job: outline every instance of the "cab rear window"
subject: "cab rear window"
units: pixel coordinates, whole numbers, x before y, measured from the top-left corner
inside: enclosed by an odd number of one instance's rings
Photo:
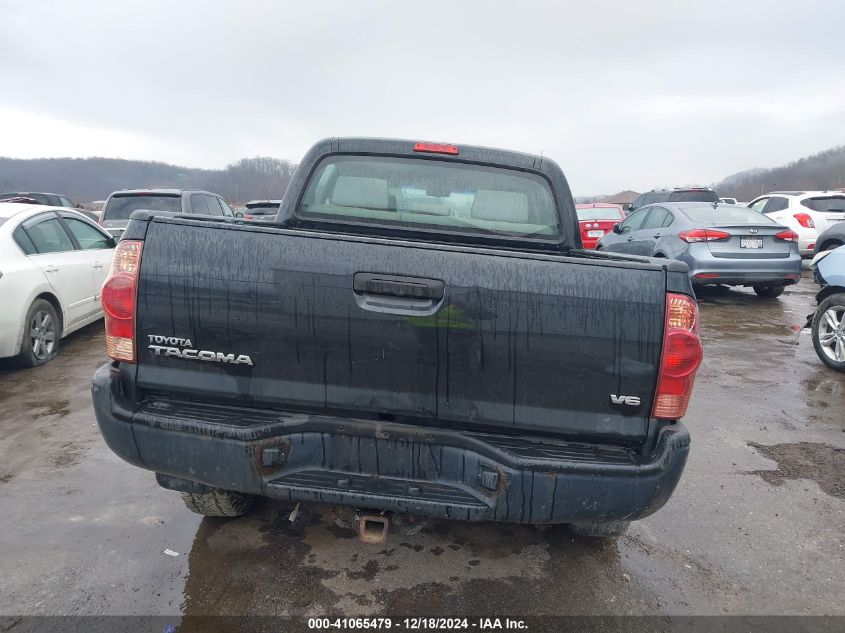
[[[346,155],[325,157],[313,173],[295,213],[299,218],[404,229],[434,230],[446,233],[467,233],[551,239],[559,236],[558,216],[550,188],[542,176],[511,169],[430,159]]]

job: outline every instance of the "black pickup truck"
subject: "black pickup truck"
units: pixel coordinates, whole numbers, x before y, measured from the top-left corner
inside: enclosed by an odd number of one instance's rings
[[[155,472],[162,487],[182,492],[189,509],[206,515],[233,516],[245,512],[255,496],[423,516],[536,524],[569,523],[578,534],[611,536],[660,508],[673,493],[687,458],[691,438],[682,423],[702,354],[693,290],[684,263],[582,250],[575,206],[561,168],[548,158],[487,148],[392,140],[334,138],[317,143],[304,158],[273,221],[257,224],[234,219],[135,212],[118,247],[103,293],[108,352],[112,359],[93,377],[93,400],[98,423],[108,446],[129,463]]]

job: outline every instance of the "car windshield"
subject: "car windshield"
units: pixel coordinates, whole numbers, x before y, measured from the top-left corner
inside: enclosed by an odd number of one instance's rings
[[[772,224],[776,223],[767,216],[754,211],[746,207],[719,204],[715,208],[711,205],[683,209],[683,213],[691,220],[698,224],[720,225],[733,224]]]
[[[279,205],[263,205],[259,206],[246,207],[245,213],[256,215],[265,215],[276,214],[279,209]]]
[[[713,190],[689,190],[685,191],[675,191],[670,194],[668,202],[693,202],[697,201],[704,202],[718,202],[719,200],[718,196]]]
[[[376,156],[334,156],[324,159],[313,173],[296,213],[299,218],[391,227],[403,229],[434,229],[444,233],[474,233],[553,238],[559,235],[556,209],[549,186],[542,176],[511,169],[430,159],[404,158]]]
[[[800,202],[802,205],[812,210],[822,212],[845,212],[845,196],[832,196],[830,197],[818,197],[806,199]]]
[[[147,194],[138,194],[136,195],[125,195],[115,196],[110,199],[102,213],[102,220],[128,220],[132,212],[141,209],[179,213],[182,209],[180,196],[151,195]]]
[[[623,215],[620,209],[613,207],[593,207],[591,208],[581,208],[577,209],[578,219],[582,221],[609,220],[619,220],[623,219]]]

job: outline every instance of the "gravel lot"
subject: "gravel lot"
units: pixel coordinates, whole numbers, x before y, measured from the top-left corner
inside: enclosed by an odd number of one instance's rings
[[[664,510],[638,523],[618,542],[572,538],[565,529],[429,521],[416,535],[393,531],[386,545],[367,546],[336,525],[328,508],[314,508],[310,525],[299,535],[285,530],[287,506],[265,500],[248,516],[235,520],[203,519],[186,511],[177,494],[158,488],[153,475],[118,460],[102,441],[91,410],[89,382],[94,369],[106,360],[100,322],[68,338],[58,361],[34,370],[0,370],[0,614],[139,614],[152,615],[269,614],[320,615],[391,614],[832,614],[845,615],[845,414],[845,376],[825,368],[816,357],[808,336],[789,329],[813,310],[815,287],[808,277],[777,300],[759,300],[751,292],[715,289],[701,293],[705,357],[687,424],[694,436],[691,457],[676,493]]]

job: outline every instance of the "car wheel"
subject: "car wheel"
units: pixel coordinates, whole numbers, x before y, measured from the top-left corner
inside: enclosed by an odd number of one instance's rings
[[[833,250],[843,245],[843,244],[837,241],[831,241],[826,243],[820,248],[818,252],[822,252],[826,251]]]
[[[754,285],[753,288],[754,292],[761,298],[775,298],[780,296],[784,292],[785,286],[781,285],[776,286],[760,285]]]
[[[610,522],[581,522],[569,524],[569,531],[574,535],[600,538],[615,538],[621,536],[628,528],[631,522],[629,521],[612,521]]]
[[[841,372],[845,372],[845,293],[837,293],[826,298],[819,305],[814,316],[811,333],[814,347],[819,357],[826,366]]]
[[[188,509],[198,514],[213,517],[234,517],[243,515],[250,510],[254,503],[255,499],[252,495],[218,489],[214,489],[205,494],[185,493],[181,494],[183,501]]]
[[[36,299],[31,306],[24,321],[24,334],[20,352],[15,358],[13,362],[20,367],[34,367],[51,361],[58,355],[61,335],[61,326],[54,307],[47,301],[43,299]]]

